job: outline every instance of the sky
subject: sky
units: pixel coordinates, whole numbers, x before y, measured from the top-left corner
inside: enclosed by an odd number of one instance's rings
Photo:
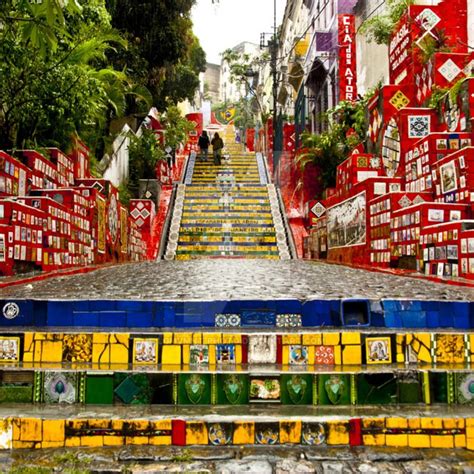
[[[260,33],[273,33],[274,0],[214,0],[214,4],[209,0],[198,0],[192,10],[193,30],[206,54],[208,63],[220,64],[221,60],[220,53],[244,41],[260,44]],[[286,0],[276,0],[277,27],[281,22],[286,4]]]

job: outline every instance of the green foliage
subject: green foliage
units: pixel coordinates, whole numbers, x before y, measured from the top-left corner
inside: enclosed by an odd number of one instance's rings
[[[384,13],[367,18],[362,24],[360,31],[366,35],[369,41],[373,41],[378,44],[389,44],[391,37],[396,26],[403,15],[407,11],[408,7],[414,3],[414,0],[387,0]]]
[[[302,135],[302,149],[297,156],[297,162],[303,170],[310,163],[316,164],[319,169],[319,178],[323,189],[335,186],[337,166],[345,160],[350,152],[365,139],[367,131],[367,120],[366,115],[367,103],[374,94],[374,90],[370,90],[363,98],[356,102],[342,101],[335,107],[329,110],[324,118],[327,122],[327,130],[319,134],[312,134],[306,131]]]
[[[184,117],[183,117],[177,106],[169,106],[165,113],[161,117],[161,122],[165,129],[165,146],[169,146],[175,151],[178,147],[180,143],[184,144],[187,139],[188,133],[192,131],[196,126]]]
[[[139,179],[156,179],[156,166],[159,160],[164,159],[165,154],[159,145],[156,134],[153,130],[142,128],[142,132],[140,136],[130,133],[129,156],[129,177],[127,187],[130,195],[134,197],[138,197],[139,183]]]

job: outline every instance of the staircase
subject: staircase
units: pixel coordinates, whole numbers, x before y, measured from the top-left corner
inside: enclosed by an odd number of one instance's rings
[[[245,152],[241,144],[234,143],[234,132],[232,127],[227,127],[223,137],[225,145],[221,165],[215,165],[211,153],[207,161],[201,161],[199,156],[192,156],[189,161],[184,185],[179,185],[173,213],[165,259],[185,260],[203,258],[244,258],[289,259],[290,255],[275,187],[268,183],[266,169],[263,157],[259,154]]]

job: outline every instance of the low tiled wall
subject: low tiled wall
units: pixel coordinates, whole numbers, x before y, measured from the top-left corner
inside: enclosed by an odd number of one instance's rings
[[[355,418],[342,416],[337,419],[333,417],[268,421],[222,418],[212,422],[199,419],[187,420],[182,418],[153,420],[133,419],[68,418],[46,419],[39,417],[13,417],[3,419],[0,428],[0,448],[7,449],[11,448],[92,447],[132,445],[172,445],[181,446],[204,445],[281,445],[346,446],[387,446],[423,448],[461,448],[474,449],[474,418],[458,417],[369,417]]]

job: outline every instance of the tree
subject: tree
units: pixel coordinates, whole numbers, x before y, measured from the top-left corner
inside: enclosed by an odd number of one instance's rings
[[[189,13],[196,0],[107,0],[108,8],[112,16],[112,25],[123,33],[133,47],[130,53],[111,54],[111,59],[118,67],[123,68],[138,82],[144,85],[152,92],[154,105],[163,112],[169,104],[175,104],[186,99],[192,99],[199,84],[199,73],[205,70],[205,54],[192,32],[192,24]],[[128,112],[136,112],[135,104],[131,103]]]

